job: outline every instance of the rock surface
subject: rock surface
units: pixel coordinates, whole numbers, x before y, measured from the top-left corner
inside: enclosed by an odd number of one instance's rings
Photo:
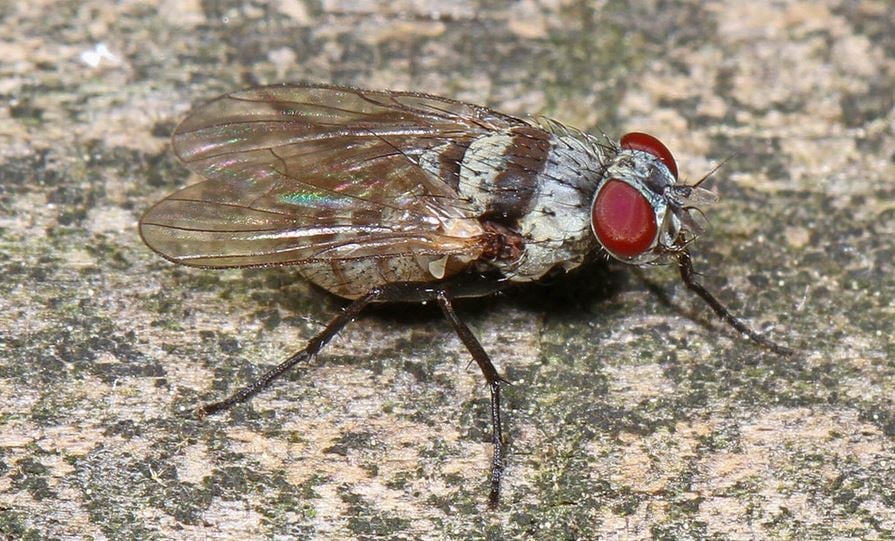
[[[895,536],[895,324],[895,33],[895,5],[886,1],[626,2],[602,1],[438,2],[434,1],[88,2],[19,2],[0,6],[0,322],[0,535],[13,539],[883,539]],[[596,134],[642,130],[658,135],[675,153],[685,178],[697,179],[727,158],[709,183],[723,198],[707,212],[713,228],[694,245],[694,258],[707,286],[749,322],[801,351],[787,359],[757,348],[722,325],[682,285],[672,269],[646,269],[636,275],[619,264],[553,284],[457,305],[506,376],[505,419],[510,446],[502,506],[486,511],[488,444],[487,392],[462,346],[436,312],[428,308],[378,309],[346,329],[318,360],[233,412],[199,421],[186,414],[197,404],[219,398],[300,347],[345,303],[299,281],[291,269],[212,272],[176,267],[155,256],[141,242],[135,225],[144,208],[193,180],[169,151],[168,136],[190,105],[235,88],[286,80],[303,80],[433,92],[517,113],[539,112]]]

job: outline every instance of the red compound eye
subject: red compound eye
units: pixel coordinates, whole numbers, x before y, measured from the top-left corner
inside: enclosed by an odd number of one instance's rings
[[[637,132],[632,132],[624,135],[621,139],[620,144],[621,148],[646,152],[660,159],[668,168],[674,178],[678,179],[678,171],[676,163],[673,156],[667,147],[660,141],[656,138],[648,134]]]
[[[604,248],[614,255],[621,258],[636,258],[649,249],[656,237],[657,231],[654,209],[648,200],[637,190],[625,182],[615,179],[610,179],[604,184],[595,200],[592,211],[592,225],[597,238]]]

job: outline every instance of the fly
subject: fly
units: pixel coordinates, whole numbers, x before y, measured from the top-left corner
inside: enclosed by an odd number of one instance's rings
[[[484,375],[490,391],[493,454],[491,459],[489,505],[498,505],[504,458],[500,403],[503,379],[474,335],[454,310],[453,298],[487,295],[507,286],[536,281],[549,273],[575,269],[590,255],[597,252],[635,266],[674,262],[685,285],[703,299],[721,319],[756,343],[784,356],[793,351],[759,334],[727,310],[696,278],[688,247],[702,231],[698,206],[713,201],[714,195],[698,185],[679,185],[677,164],[667,147],[651,135],[630,132],[617,143],[601,140],[540,116],[518,117],[458,101],[414,92],[371,91],[339,86],[283,84],[240,91],[217,98],[193,110],[177,128],[171,142],[183,165],[206,180],[173,193],[146,211],[139,224],[145,244],[173,263],[205,268],[293,266],[309,281],[352,302],[300,351],[226,399],[197,408],[200,415],[217,413],[251,398],[297,364],[308,361],[368,305],[375,302],[436,302]]]

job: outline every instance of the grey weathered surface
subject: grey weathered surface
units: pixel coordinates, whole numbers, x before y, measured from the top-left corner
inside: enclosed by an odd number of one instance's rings
[[[285,0],[247,3],[233,2],[11,2],[0,5],[0,398],[0,534],[13,538],[356,539],[592,538],[869,539],[895,536],[895,354],[891,340],[895,318],[895,108],[895,7],[887,1],[645,3],[523,0],[506,9],[491,2],[372,2]],[[381,310],[349,327],[317,362],[232,413],[200,421],[182,415],[199,402],[215,399],[301,346],[343,303],[299,281],[289,269],[215,272],[178,268],[153,255],[139,240],[135,223],[145,207],[190,180],[168,150],[167,136],[191,103],[240,87],[282,80],[306,80],[434,92],[515,112],[540,112],[592,132],[650,131],[670,145],[688,178],[697,178],[731,155],[712,183],[723,200],[708,213],[714,227],[694,248],[707,285],[738,313],[804,353],[791,360],[760,350],[719,325],[668,269],[646,269],[647,284],[620,267],[459,307],[510,381],[504,412],[511,444],[503,504],[497,512],[486,511],[487,393],[459,342],[432,310]],[[648,291],[651,283],[667,294],[670,304]]]

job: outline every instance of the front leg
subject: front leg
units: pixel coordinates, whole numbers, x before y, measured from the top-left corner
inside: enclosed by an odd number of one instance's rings
[[[696,273],[693,267],[689,252],[683,251],[677,255],[680,276],[686,286],[704,300],[717,315],[726,323],[739,332],[745,335],[754,342],[771,350],[779,355],[788,356],[795,354],[795,350],[777,343],[755,331],[739,318],[735,316],[700,283],[696,280]]]

